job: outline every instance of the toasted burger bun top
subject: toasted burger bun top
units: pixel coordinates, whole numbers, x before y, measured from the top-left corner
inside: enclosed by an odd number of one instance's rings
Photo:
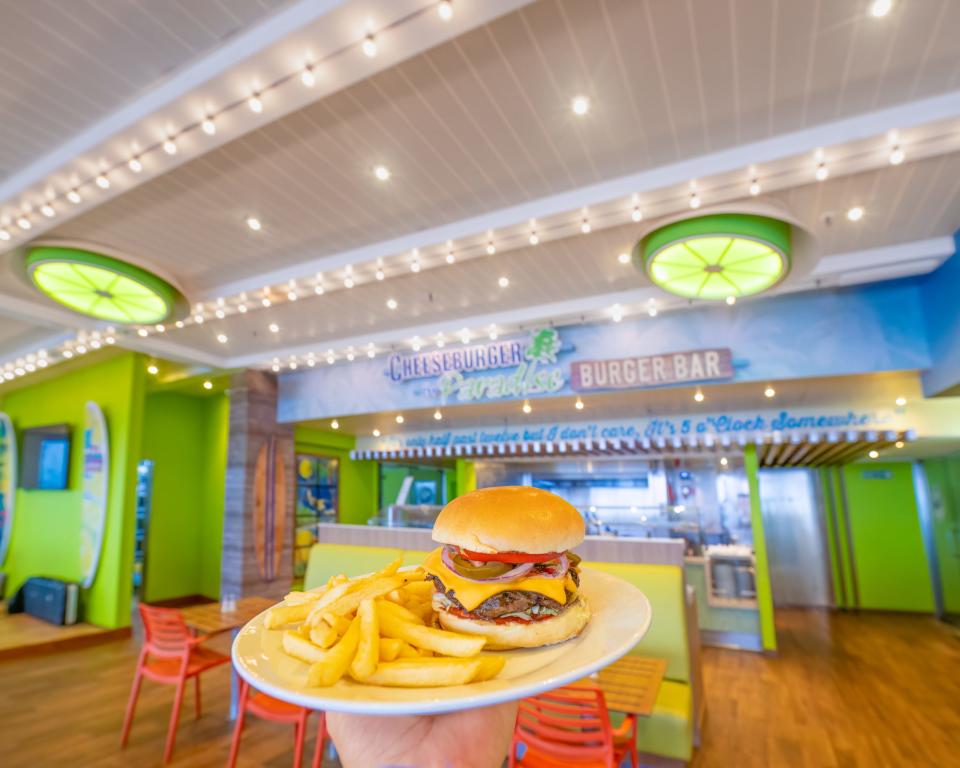
[[[584,521],[577,509],[555,494],[531,487],[517,486],[506,486],[477,490],[460,496],[446,505],[437,518],[432,537],[435,541],[482,553],[515,552],[534,554],[565,551],[581,543],[585,534]]]

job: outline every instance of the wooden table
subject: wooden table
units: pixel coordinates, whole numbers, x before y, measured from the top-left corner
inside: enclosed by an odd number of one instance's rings
[[[603,691],[608,709],[646,717],[651,714],[667,667],[667,661],[663,659],[627,655],[583,681],[598,685]]]
[[[252,596],[238,599],[231,611],[223,611],[220,603],[208,603],[187,607],[180,610],[184,622],[193,633],[199,635],[211,635],[230,631],[232,641],[245,624],[257,615],[276,602],[266,597]],[[230,706],[230,720],[235,719],[238,710],[239,686],[236,671],[231,664],[232,672]]]

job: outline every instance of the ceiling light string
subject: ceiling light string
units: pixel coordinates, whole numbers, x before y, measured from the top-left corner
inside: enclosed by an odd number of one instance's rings
[[[312,86],[315,81],[316,72],[335,60],[359,49],[369,58],[377,56],[377,41],[384,35],[424,15],[436,13],[446,22],[453,18],[453,3],[449,0],[435,4],[416,9],[402,17],[378,29],[369,31],[361,39],[350,42],[332,51],[322,58],[313,60],[261,87],[257,87],[243,97],[227,103],[217,110],[208,111],[197,120],[165,134],[163,138],[111,164],[104,164],[98,172],[89,177],[80,179],[69,185],[69,189],[48,199],[45,204],[52,209],[55,203],[66,201],[77,206],[82,200],[80,190],[93,184],[106,191],[111,185],[110,175],[124,168],[139,174],[143,168],[143,157],[161,151],[170,156],[176,155],[179,149],[178,140],[190,133],[199,130],[208,136],[216,135],[216,119],[243,106],[257,114],[262,114],[267,106],[265,97],[295,79],[300,79],[304,85]],[[24,230],[29,230],[33,223],[21,213],[28,226],[20,226]],[[0,236],[0,240],[10,239]]]

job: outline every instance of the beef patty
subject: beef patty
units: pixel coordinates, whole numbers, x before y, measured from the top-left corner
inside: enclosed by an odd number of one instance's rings
[[[483,602],[472,611],[467,611],[456,597],[454,590],[446,590],[441,580],[436,576],[427,574],[433,581],[438,592],[443,592],[455,607],[480,619],[492,620],[508,614],[524,612],[537,605],[560,612],[569,604],[575,595],[567,590],[567,605],[562,604],[544,595],[535,592],[519,590],[507,590],[494,595]],[[574,582],[579,586],[579,576],[572,568],[569,572]]]

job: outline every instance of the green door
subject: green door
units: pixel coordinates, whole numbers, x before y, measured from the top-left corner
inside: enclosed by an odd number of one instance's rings
[[[934,612],[934,601],[928,562],[924,546],[917,506],[911,464],[907,462],[875,463],[849,464],[843,468],[843,477],[856,587],[860,607],[865,609]]]
[[[931,523],[945,613],[960,617],[960,457],[946,458],[923,461],[928,484]]]

